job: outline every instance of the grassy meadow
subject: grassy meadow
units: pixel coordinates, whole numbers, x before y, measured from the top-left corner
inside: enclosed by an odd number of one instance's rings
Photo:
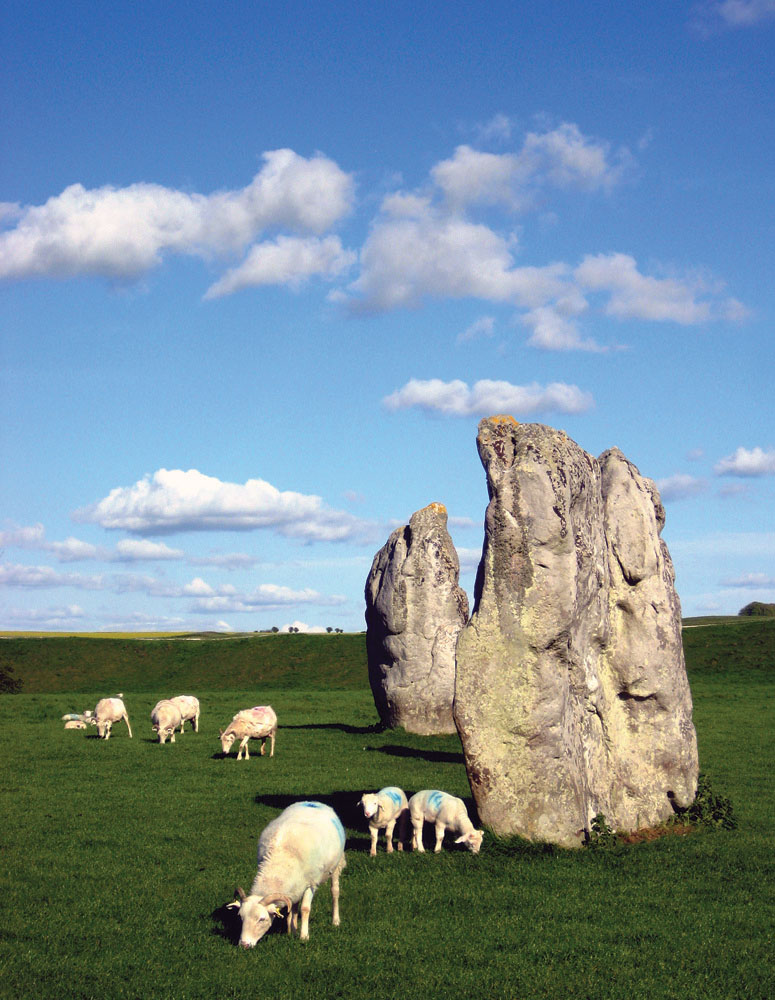
[[[369,857],[368,830],[356,807],[361,792],[396,783],[408,792],[435,786],[471,800],[458,739],[379,730],[366,676],[364,635],[287,635],[210,641],[61,638],[0,640],[0,664],[11,665],[24,684],[23,693],[0,695],[0,996],[11,998],[203,998],[402,997],[412,992],[439,998],[768,998],[775,993],[773,961],[775,791],[771,775],[775,753],[775,622],[737,624],[733,620],[685,630],[685,640],[702,766],[716,791],[733,800],[739,825],[733,830],[700,831],[601,850],[570,851],[488,836],[478,857],[449,843],[441,855],[407,853]],[[333,804],[348,831],[348,865],[341,882],[341,928],[332,928],[330,887],[322,886],[313,902],[309,943],[274,932],[249,952],[237,948],[238,922],[226,908],[237,884],[250,888],[258,833],[284,806],[304,797]],[[254,742],[249,762],[222,758],[217,733],[238,708],[272,703],[280,720],[275,758],[261,757]],[[199,695],[203,711],[199,735],[188,730],[172,745],[158,746],[151,737],[149,711],[158,698],[188,692]],[[109,741],[98,741],[95,730],[64,732],[61,714],[94,706],[98,696],[123,691],[135,738],[118,722]]]

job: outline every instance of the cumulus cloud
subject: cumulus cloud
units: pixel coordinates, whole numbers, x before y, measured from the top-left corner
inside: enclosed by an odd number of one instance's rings
[[[695,11],[697,27],[707,32],[720,28],[742,28],[751,27],[775,18],[775,0],[712,0],[698,6]]]
[[[344,249],[339,238],[335,236],[329,236],[323,239],[312,237],[305,238],[280,236],[276,240],[258,244],[252,247],[243,263],[228,272],[208,289],[204,298],[210,299],[228,295],[247,287],[267,285],[286,285],[297,288],[308,279],[314,276],[329,280],[334,279],[350,268],[356,259],[356,254]]]
[[[326,632],[326,628],[322,626],[311,626],[304,622],[297,620],[293,622],[284,624],[278,631],[285,633],[289,632],[292,626],[297,632],[304,633],[322,633]]]
[[[245,569],[249,569],[255,566],[259,561],[257,558],[244,553],[225,553],[225,554],[200,557],[188,557],[188,564],[199,566],[210,566],[230,570]]]
[[[0,278],[61,277],[95,275],[132,280],[158,264],[166,253],[188,254],[207,257],[241,250],[269,227],[321,235],[351,209],[354,181],[335,162],[320,155],[307,159],[286,148],[264,153],[264,165],[246,188],[207,195],[194,194],[142,182],[121,189],[108,186],[89,190],[75,183],[40,206],[27,206],[19,211],[15,227],[0,235]]]
[[[411,379],[406,385],[383,399],[383,405],[390,410],[416,408],[449,416],[485,416],[497,413],[523,415],[543,412],[582,413],[594,406],[593,397],[572,384],[554,383],[544,386],[534,383],[524,386],[517,386],[504,381],[480,380],[471,387],[461,380],[447,382],[437,379],[425,380]]]
[[[530,205],[536,188],[549,185],[561,188],[608,189],[618,182],[632,158],[627,151],[621,151],[614,159],[607,144],[584,135],[574,123],[564,123],[553,130],[527,133],[521,151],[509,154],[495,154],[476,150],[467,145],[458,146],[452,157],[437,164],[431,171],[431,177],[450,205],[457,209],[477,204],[488,205],[502,204],[513,210],[522,210]]]
[[[764,450],[757,446],[750,450],[740,446],[732,455],[722,458],[714,467],[715,473],[719,475],[746,477],[756,477],[775,474],[775,449]]]
[[[59,562],[97,561],[130,563],[144,561],[179,560],[184,558],[184,554],[181,550],[173,549],[162,543],[153,542],[145,539],[132,539],[120,541],[113,550],[84,541],[71,536],[62,541],[50,541],[46,539],[43,524],[37,524],[32,526],[14,527],[0,532],[0,546],[4,546],[38,550],[52,553]]]
[[[685,499],[699,494],[707,490],[708,485],[706,480],[682,473],[678,473],[669,477],[657,480],[656,483],[662,499],[669,501]]]
[[[322,606],[336,606],[346,603],[346,597],[339,595],[324,595],[310,588],[299,590],[272,584],[261,584],[249,594],[229,593],[203,594],[196,599],[192,610],[220,613],[244,613],[303,604]]]
[[[319,496],[279,490],[262,479],[252,479],[243,484],[225,482],[192,469],[187,471],[161,469],[131,486],[114,488],[105,498],[75,512],[73,516],[80,521],[97,523],[108,529],[121,529],[133,534],[168,534],[184,531],[271,529],[284,536],[305,541],[334,541],[357,539],[368,533],[368,525],[348,513],[326,507]]]
[[[11,627],[44,630],[55,630],[70,629],[77,626],[86,617],[86,613],[82,607],[74,604],[60,607],[30,609],[12,608],[5,610],[3,616],[6,623]]]
[[[533,330],[527,344],[540,349],[561,351],[578,350],[593,352],[602,352],[608,349],[598,344],[593,338],[586,338],[582,336],[575,319],[576,311],[564,309],[562,303],[539,307],[523,315],[520,322]]]
[[[701,297],[707,290],[704,283],[698,279],[669,277],[658,278],[641,273],[634,258],[621,252],[586,256],[573,274],[581,289],[606,292],[609,297],[604,309],[607,314],[620,319],[642,319],[654,321],[672,321],[684,325],[691,325],[720,318],[728,318],[731,300],[719,304],[709,298]],[[737,312],[733,309],[733,318],[738,318]]]
[[[143,539],[129,539],[118,542],[115,549],[115,560],[130,562],[137,561],[179,560],[185,557],[181,550],[169,548],[166,544]]]

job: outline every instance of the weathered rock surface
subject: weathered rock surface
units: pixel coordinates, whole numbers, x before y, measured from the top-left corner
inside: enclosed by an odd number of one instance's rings
[[[602,812],[613,828],[630,830],[657,824],[694,798],[697,774],[697,747],[681,640],[681,616],[670,555],[660,536],[665,517],[657,489],[615,448],[595,459],[561,432],[539,424],[520,425],[510,417],[494,417],[480,422],[477,442],[489,489],[483,554],[477,577],[474,614],[458,639],[455,713],[470,782],[481,820],[502,835],[513,833],[574,847],[581,842],[595,814]]]
[[[375,557],[365,587],[369,679],[381,722],[390,727],[401,726],[413,733],[432,734],[456,732],[452,711],[455,680],[455,648],[458,635],[468,618],[468,598],[459,585],[459,561],[447,528],[447,512],[443,505],[434,503],[412,515],[408,525],[395,530]]]

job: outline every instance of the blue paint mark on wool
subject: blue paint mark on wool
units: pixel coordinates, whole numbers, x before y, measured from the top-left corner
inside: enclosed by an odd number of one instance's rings
[[[434,809],[440,809],[442,802],[445,793],[435,790],[428,795],[428,806]]]
[[[400,791],[394,787],[387,787],[382,789],[379,794],[383,794],[386,796],[397,806],[401,804],[401,798]]]
[[[298,804],[306,807],[320,809],[325,807],[322,803],[311,801],[303,801]]]
[[[346,835],[342,824],[335,812],[322,803],[311,801],[304,801],[297,804],[315,809],[329,809],[331,821],[337,832],[341,845],[343,850],[346,842]]]

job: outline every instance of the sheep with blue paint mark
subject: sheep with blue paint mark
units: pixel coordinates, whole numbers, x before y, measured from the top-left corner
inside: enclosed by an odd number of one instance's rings
[[[463,843],[474,854],[479,852],[483,838],[483,831],[475,829],[469,817],[463,800],[440,790],[422,790],[411,797],[408,804],[413,830],[413,849],[423,853],[422,832],[425,821],[435,823],[436,842],[434,851],[441,852],[443,838],[446,830],[459,834],[454,843]]]
[[[321,802],[301,801],[289,806],[262,830],[258,844],[258,870],[249,895],[238,887],[235,901],[227,905],[231,908],[238,908],[242,923],[240,946],[251,949],[266,933],[285,908],[288,933],[295,929],[301,914],[300,940],[307,940],[310,909],[314,894],[319,885],[331,878],[333,905],[333,925],[339,927],[339,877],[346,864],[344,828],[334,810]]]
[[[403,790],[395,786],[388,786],[374,793],[364,793],[359,803],[363,809],[365,817],[368,819],[371,838],[370,856],[376,856],[379,830],[384,828],[388,854],[393,852],[393,830],[398,824],[398,850],[403,852],[403,846],[407,836],[409,815],[407,798]]]

